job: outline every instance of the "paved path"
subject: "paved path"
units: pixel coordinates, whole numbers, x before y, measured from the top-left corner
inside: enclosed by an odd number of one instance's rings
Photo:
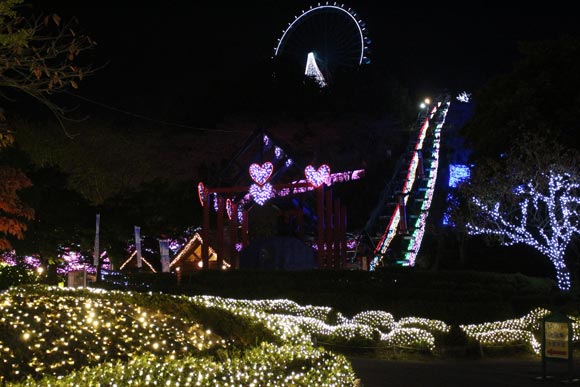
[[[392,361],[353,357],[348,357],[352,364],[356,374],[361,380],[363,387],[490,387],[535,387],[550,387],[557,386],[561,387],[566,384],[580,386],[578,381],[571,383],[562,383],[562,380],[568,379],[566,363],[547,363],[547,374],[555,377],[550,380],[536,380],[541,374],[541,360],[518,360],[514,359],[500,360],[484,359],[480,360],[420,361]],[[580,363],[576,362],[574,377],[578,379],[580,372]]]

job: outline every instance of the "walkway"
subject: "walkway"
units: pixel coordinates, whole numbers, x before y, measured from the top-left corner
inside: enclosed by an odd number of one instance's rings
[[[439,360],[429,361],[394,361],[363,358],[349,357],[357,376],[361,379],[362,387],[492,387],[545,387],[562,386],[566,384],[580,386],[577,380],[572,383],[563,383],[562,380],[568,379],[566,363],[547,363],[548,376],[553,374],[555,378],[545,381],[535,379],[541,375],[541,361],[508,359],[458,360],[443,361]],[[575,366],[575,379],[580,373],[580,362],[576,361]]]

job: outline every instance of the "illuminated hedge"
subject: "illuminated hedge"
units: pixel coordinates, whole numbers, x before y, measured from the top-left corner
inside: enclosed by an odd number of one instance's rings
[[[504,321],[492,322],[480,324],[462,325],[460,326],[466,333],[470,337],[475,339],[485,346],[488,345],[510,345],[523,343],[529,345],[535,354],[540,354],[541,349],[541,345],[539,341],[540,336],[541,320],[551,312],[542,308],[536,308],[526,315],[518,319],[512,319]],[[572,321],[573,341],[578,341],[580,338],[580,320],[575,317],[571,317]]]
[[[451,328],[442,321],[408,316],[397,321],[385,311],[365,311],[349,319],[329,307],[302,306],[288,300],[240,300],[209,296],[182,296],[111,291],[32,286],[12,289],[0,295],[0,384],[30,378],[22,385],[67,386],[98,384],[105,380],[111,385],[186,385],[195,379],[195,386],[308,386],[351,387],[355,373],[343,357],[312,347],[313,341],[356,346],[394,347],[436,351],[435,335],[447,334]],[[544,309],[536,309],[519,319],[459,326],[467,336],[486,346],[525,344],[538,354],[540,321],[550,312]],[[214,311],[207,315],[222,320],[224,316],[249,322],[271,332],[272,342],[256,342],[257,347],[238,341],[238,337],[219,336],[211,331],[211,320],[201,324],[195,316],[205,311]],[[580,336],[580,320],[573,317],[573,335],[576,342]],[[34,380],[46,376],[41,382]]]
[[[237,387],[241,386],[256,387],[309,387],[313,386],[326,387],[339,387],[354,386],[355,377],[349,362],[342,356],[333,354],[320,349],[315,349],[310,346],[286,345],[279,347],[272,344],[264,343],[245,352],[244,356],[215,361],[210,359],[187,356],[176,359],[172,357],[159,357],[149,353],[133,357],[127,362],[118,361],[87,368],[70,374],[63,378],[49,377],[42,380],[42,385],[48,387],[95,386],[160,386]],[[29,380],[18,384],[10,384],[14,387],[29,387],[38,386],[38,381]]]

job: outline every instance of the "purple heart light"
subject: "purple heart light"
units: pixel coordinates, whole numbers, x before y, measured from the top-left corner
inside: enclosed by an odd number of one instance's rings
[[[271,184],[265,183],[264,185],[252,184],[250,187],[249,192],[255,202],[261,206],[269,199],[273,196],[273,188]]]
[[[316,170],[312,165],[308,165],[305,169],[305,175],[306,179],[310,184],[316,188],[320,187],[325,183],[329,183],[330,172],[330,168],[327,164],[323,164]]]
[[[272,174],[273,170],[273,164],[270,162],[266,162],[261,165],[255,163],[251,164],[249,168],[249,173],[254,182],[261,186],[263,186],[268,180]]]

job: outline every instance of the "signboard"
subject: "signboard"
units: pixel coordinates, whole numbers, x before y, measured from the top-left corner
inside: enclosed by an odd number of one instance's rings
[[[80,287],[86,287],[86,273],[83,269],[78,271],[72,271],[68,273],[67,278],[67,286],[75,288]]]
[[[562,359],[568,359],[570,355],[569,334],[569,322],[563,322],[545,321],[545,340],[544,355],[545,357]]]
[[[559,313],[553,313],[542,319],[542,375],[541,380],[546,380],[553,377],[546,376],[547,361],[567,361],[568,365],[569,381],[578,380],[573,378],[573,363],[572,340],[572,321],[566,316]]]

